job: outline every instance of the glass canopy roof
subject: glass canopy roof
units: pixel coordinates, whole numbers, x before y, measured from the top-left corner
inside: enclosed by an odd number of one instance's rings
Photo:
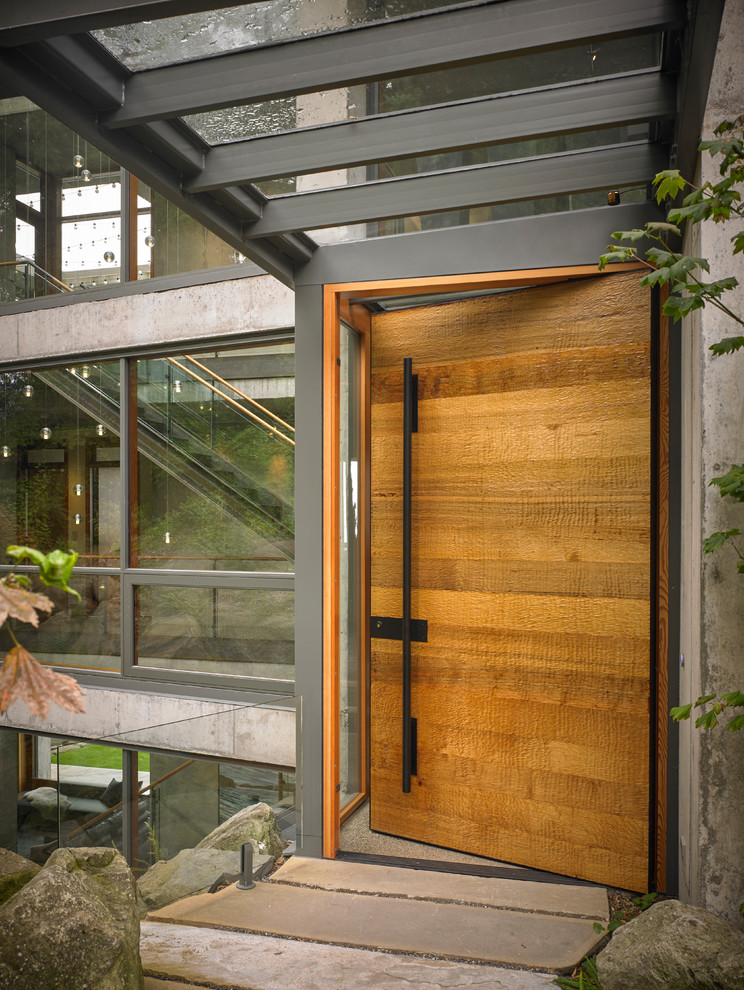
[[[287,41],[316,34],[383,21],[452,5],[450,0],[372,0],[368,3],[337,4],[314,0],[263,0],[263,1],[98,30],[92,33],[111,53],[129,69],[136,71],[226,53],[234,50]]]
[[[378,81],[374,83],[287,97],[278,100],[232,107],[184,116],[184,121],[211,145],[326,123],[354,120],[371,115],[419,108],[491,95],[542,87],[655,67],[659,65],[661,35],[649,34],[638,38],[626,38],[584,43],[555,51],[543,51],[503,58],[495,58],[472,65],[449,67],[438,71]]]
[[[590,208],[613,188],[642,196],[654,172],[668,166],[670,152],[679,142],[679,109],[685,98],[684,52],[690,51],[688,3],[679,0],[470,0],[267,0],[214,7],[208,0],[149,0],[144,7],[117,0],[73,0],[74,13],[42,25],[15,14],[21,45],[11,50],[13,31],[0,27],[0,78],[44,107],[256,264],[291,285],[296,272],[328,238],[368,239],[453,225],[480,225],[540,211]],[[152,19],[138,20],[137,8],[150,10]]]

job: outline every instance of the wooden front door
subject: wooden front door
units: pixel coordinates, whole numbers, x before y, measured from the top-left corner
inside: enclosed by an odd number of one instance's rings
[[[417,720],[416,767],[409,794],[401,786],[401,642],[394,639],[371,639],[371,827],[377,831],[634,890],[648,889],[649,829],[652,505],[651,325],[649,296],[632,273],[516,290],[447,304],[375,315],[371,327],[371,615],[401,616],[403,360],[410,356],[418,381],[418,430],[412,437],[412,618],[428,621],[428,641],[412,643],[411,715]]]

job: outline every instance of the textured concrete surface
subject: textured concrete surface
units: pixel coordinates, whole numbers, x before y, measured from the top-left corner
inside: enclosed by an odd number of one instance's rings
[[[260,706],[244,706],[87,687],[85,700],[86,710],[84,714],[72,713],[53,705],[47,721],[31,715],[23,703],[18,700],[0,719],[0,726],[34,730],[50,735],[72,736],[91,739],[104,738],[116,742],[115,733],[122,733],[121,744],[149,746],[184,752],[241,759],[268,765],[294,766],[296,757],[295,710]]]
[[[271,882],[342,891],[433,901],[456,901],[461,904],[478,905],[530,912],[607,921],[609,916],[607,895],[604,888],[543,883],[495,878],[484,878],[338,861],[291,857],[272,875]]]
[[[558,971],[575,965],[598,941],[592,921],[484,907],[310,889],[265,882],[246,892],[231,886],[215,894],[197,895],[149,914],[148,920],[190,925],[220,927],[262,934],[281,935],[331,944],[433,955],[448,959],[480,961]]]
[[[81,299],[78,303],[0,317],[0,360],[9,361],[113,350],[145,343],[164,343],[292,327],[294,322],[294,297],[292,291],[270,276],[264,275],[209,284],[94,301]]]
[[[191,927],[146,922],[142,924],[141,955],[146,976],[144,990],[180,990],[194,983],[237,990],[344,990],[360,988],[423,990],[538,990],[553,986],[551,974],[456,962],[311,943],[284,939]]]
[[[701,540],[713,532],[744,527],[744,508],[707,486],[711,478],[725,474],[733,463],[742,463],[742,423],[744,419],[743,354],[714,358],[708,346],[724,337],[737,335],[742,328],[710,306],[685,320],[682,332],[683,347],[681,633],[680,702],[694,701],[696,697],[741,688],[744,629],[744,579],[736,571],[736,555],[729,546],[707,556],[701,550]],[[738,909],[744,884],[744,789],[741,785],[741,767],[744,762],[744,732],[731,733],[719,728],[702,733],[689,721],[680,725],[680,809],[679,886],[681,898],[719,914],[744,929]],[[705,113],[702,139],[712,139],[714,129],[723,119],[736,120],[744,108],[744,0],[726,0]],[[733,222],[688,228],[684,246],[685,252],[710,259],[712,279],[737,276],[739,287],[725,294],[724,301],[736,314],[744,313],[744,254],[732,255],[730,239],[742,226]],[[717,165],[706,152],[700,156],[698,183],[721,180]]]

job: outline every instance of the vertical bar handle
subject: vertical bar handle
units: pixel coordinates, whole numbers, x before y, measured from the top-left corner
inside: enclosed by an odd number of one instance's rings
[[[403,496],[402,627],[402,793],[410,793],[412,769],[411,679],[411,498],[412,476],[412,433],[418,429],[417,417],[418,377],[412,373],[412,358],[408,357],[404,359],[403,373],[404,377]]]

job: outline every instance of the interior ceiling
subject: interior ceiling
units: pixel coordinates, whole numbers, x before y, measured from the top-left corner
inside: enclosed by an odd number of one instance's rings
[[[646,185],[656,171],[693,154],[706,92],[724,0],[700,0],[688,21],[686,0],[483,0],[443,7],[440,0],[332,0],[317,6],[306,0],[269,0],[241,5],[203,0],[65,0],[30,0],[4,6],[0,18],[0,89],[25,95],[286,284],[293,285],[294,271],[321,248],[305,231],[443,214],[472,217],[498,206]],[[434,80],[465,80],[473,78],[503,81],[472,89],[425,89]],[[209,122],[225,120],[223,143],[208,143]],[[583,74],[570,68],[577,51],[593,62]],[[310,19],[318,7],[337,12],[323,23]],[[659,53],[639,64],[632,55],[644,49]],[[186,20],[149,24],[170,15]],[[257,188],[267,178],[279,186]],[[238,33],[216,30],[227,23]],[[425,93],[445,93],[433,102]],[[363,100],[363,113],[351,112]]]

